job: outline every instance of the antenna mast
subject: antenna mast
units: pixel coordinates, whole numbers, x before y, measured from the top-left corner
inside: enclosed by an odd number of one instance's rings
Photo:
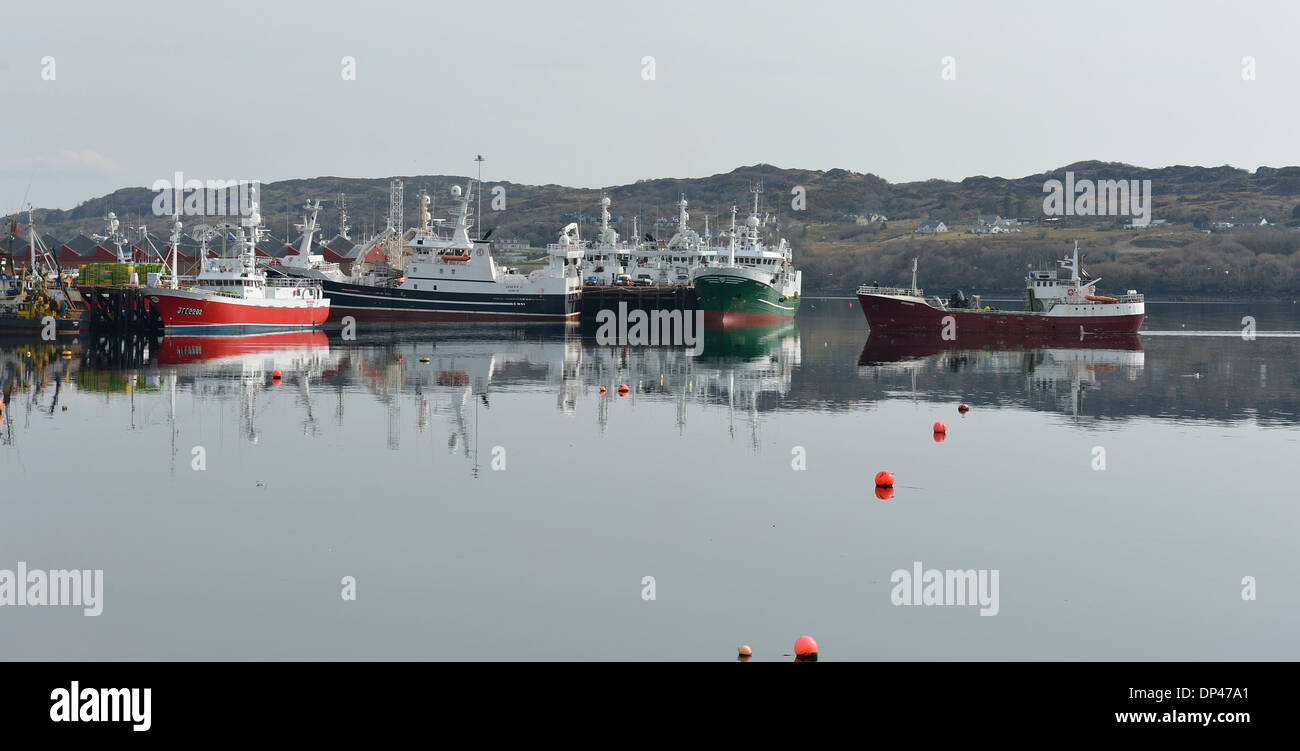
[[[483,225],[481,206],[482,195],[481,182],[482,163],[485,161],[481,154],[476,156],[475,160],[478,164],[478,186],[477,206],[475,219],[479,229],[480,240],[482,239]]]
[[[395,232],[399,238],[404,232],[403,221],[404,187],[402,180],[395,179],[390,182],[390,206],[387,221],[387,227]]]

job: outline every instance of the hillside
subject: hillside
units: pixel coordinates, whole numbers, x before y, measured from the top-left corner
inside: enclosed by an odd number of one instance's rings
[[[836,169],[822,172],[758,165],[695,179],[659,178],[606,188],[621,232],[630,237],[635,214],[642,230],[666,238],[673,229],[654,225],[657,218],[675,219],[675,202],[684,193],[690,202],[691,225],[702,230],[706,213],[712,230],[728,222],[730,206],[738,203],[743,217],[751,200],[750,186],[762,182],[764,210],[773,214],[772,229],[792,241],[808,294],[846,294],[864,280],[901,281],[907,277],[911,257],[920,257],[922,284],[935,292],[957,287],[987,293],[1017,293],[1025,265],[1057,258],[1079,240],[1091,273],[1109,290],[1135,288],[1164,297],[1257,295],[1290,299],[1300,287],[1300,233],[1287,226],[1300,199],[1300,167],[1241,169],[1179,166],[1149,169],[1114,163],[1080,162],[1045,173],[1014,179],[978,176],[957,182],[937,180],[891,184],[877,176]],[[490,212],[491,192],[484,194],[485,225],[497,240],[522,240],[535,247],[551,242],[568,220],[595,221],[600,189],[487,181],[485,189],[505,188],[506,210]],[[263,213],[270,231],[283,238],[308,197],[323,200],[326,237],[337,231],[336,197],[345,194],[355,240],[382,223],[387,210],[389,178],[366,179],[319,177],[263,185]],[[1151,180],[1153,216],[1167,224],[1143,230],[1123,230],[1127,217],[1067,216],[1044,221],[1044,182],[1063,178],[1068,170],[1079,180]],[[125,188],[68,210],[36,211],[39,229],[64,241],[79,232],[101,231],[108,211],[116,212],[125,226],[146,225],[161,235],[166,219],[152,215],[153,193],[145,188]],[[418,190],[425,189],[436,198],[435,216],[447,216],[447,189],[462,176],[405,176],[405,224],[416,221]],[[980,213],[1030,220],[1007,234],[971,235],[971,224]],[[1207,226],[1231,218],[1266,218],[1270,226],[1203,231]],[[913,234],[920,222],[933,219],[946,223],[953,231],[929,237]],[[806,191],[806,211],[791,210],[791,189],[799,185]],[[187,225],[220,220],[188,216]],[[874,214],[886,215],[887,221],[866,221]]]

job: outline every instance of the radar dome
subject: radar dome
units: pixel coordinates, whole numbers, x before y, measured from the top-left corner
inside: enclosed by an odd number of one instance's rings
[[[748,226],[752,228],[756,228],[760,225],[760,220],[754,216],[750,216],[747,221]]]
[[[453,185],[451,188],[451,195],[454,197],[458,197],[461,195],[462,191],[459,185]]]
[[[602,197],[601,202],[602,207],[608,207],[612,204],[610,198],[606,197]]]

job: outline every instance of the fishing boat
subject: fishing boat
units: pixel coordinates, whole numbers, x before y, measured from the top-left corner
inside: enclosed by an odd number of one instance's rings
[[[754,188],[754,211],[748,219],[742,237],[736,227],[737,208],[733,206],[729,244],[725,257],[719,252],[717,264],[702,267],[693,275],[698,308],[705,312],[705,327],[718,328],[764,326],[776,324],[793,318],[800,307],[801,273],[793,267],[791,247],[781,238],[775,248],[766,245],[762,236],[763,219],[759,213],[759,196],[763,189]]]
[[[959,290],[945,299],[938,296],[927,298],[923,289],[917,288],[917,260],[913,260],[911,288],[864,285],[857,290],[858,300],[871,330],[934,332],[950,339],[970,333],[995,333],[1009,335],[1077,333],[1081,336],[1128,335],[1138,331],[1145,316],[1144,296],[1133,290],[1118,296],[1098,295],[1095,289],[1100,279],[1092,279],[1080,265],[1077,241],[1072,254],[1057,262],[1056,268],[1031,270],[1025,278],[1024,309],[1017,311],[998,310],[982,304],[978,294],[968,297]]]
[[[321,206],[319,201],[309,202],[304,207],[305,214],[302,223],[294,225],[302,237],[297,254],[287,254],[268,270],[274,272],[278,271],[287,276],[340,282],[348,280],[338,264],[327,262],[322,254],[314,253],[314,236],[318,230],[317,219]]]
[[[0,334],[55,336],[76,335],[88,330],[87,308],[84,299],[68,277],[63,274],[34,228],[31,209],[29,206],[27,232],[29,261],[26,268],[18,270],[11,247],[0,249]],[[21,231],[17,222],[11,222],[9,238],[10,243]]]
[[[579,244],[549,246],[547,266],[526,274],[495,262],[488,239],[470,239],[470,199],[475,184],[471,181],[464,190],[458,185],[451,186],[451,197],[458,203],[450,231],[431,221],[428,194],[421,194],[420,224],[405,246],[400,268],[375,269],[353,281],[339,282],[326,279],[322,282],[336,320],[349,315],[357,320],[394,322],[479,321],[497,322],[518,321],[549,322],[577,321],[581,291],[580,267],[585,252]]]
[[[704,238],[689,226],[688,200],[682,195],[677,205],[679,209],[676,232],[662,248],[644,244],[633,256],[628,272],[633,281],[649,279],[652,284],[673,285],[690,285],[696,274],[716,262],[718,251],[708,246]]]
[[[262,230],[256,191],[254,187],[250,215],[242,221],[236,235],[236,255],[202,259],[198,277],[181,277],[176,274],[176,248],[180,241],[181,222],[174,219],[171,246],[171,269],[166,285],[145,287],[142,291],[162,321],[165,333],[247,333],[276,330],[312,328],[322,325],[328,316],[331,301],[323,295],[320,279],[270,278],[256,264],[256,245]]]
[[[619,233],[610,226],[610,199],[606,196],[601,196],[601,224],[597,239],[589,244],[582,242],[577,223],[571,223],[562,230],[558,243],[547,248],[566,249],[580,246],[584,253],[580,266],[582,279],[587,283],[598,285],[613,285],[626,274],[631,257],[638,250],[638,243],[621,241]]]

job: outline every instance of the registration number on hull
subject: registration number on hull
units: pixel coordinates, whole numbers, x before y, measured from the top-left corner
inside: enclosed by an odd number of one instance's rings
[[[198,316],[203,314],[203,310],[199,308],[177,307],[177,313],[181,315],[193,315]]]

